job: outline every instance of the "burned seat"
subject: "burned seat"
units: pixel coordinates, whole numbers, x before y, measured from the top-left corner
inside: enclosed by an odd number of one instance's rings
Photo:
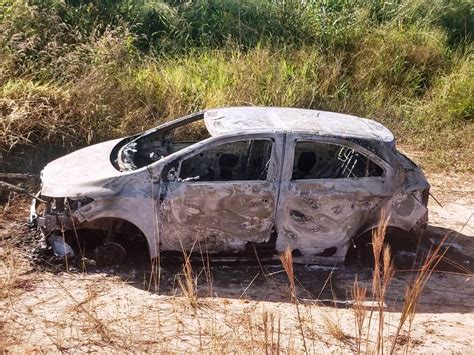
[[[317,161],[316,155],[314,152],[310,151],[305,151],[300,154],[296,167],[296,168],[293,172],[292,180],[293,179],[298,179],[305,178],[311,171],[315,166]]]
[[[234,154],[222,154],[219,159],[220,174],[221,180],[227,181],[228,180],[232,180],[233,178],[233,171],[237,164],[239,160],[239,158]]]

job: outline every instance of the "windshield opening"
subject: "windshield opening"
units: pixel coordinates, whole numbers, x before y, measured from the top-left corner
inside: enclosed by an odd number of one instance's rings
[[[206,138],[211,137],[205,126],[203,118],[204,114],[200,112],[168,122],[144,133],[123,146],[118,153],[117,162],[116,166],[121,171],[126,171],[135,170],[151,164],[169,155],[195,143]]]

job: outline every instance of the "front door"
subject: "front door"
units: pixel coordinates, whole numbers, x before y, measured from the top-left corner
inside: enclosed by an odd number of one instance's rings
[[[321,137],[298,135],[288,135],[286,143],[286,156],[282,175],[277,228],[278,233],[277,250],[283,250],[288,246],[299,251],[308,261],[340,260],[344,258],[351,237],[355,236],[374,215],[379,213],[384,201],[388,200],[391,193],[391,183],[392,168],[381,159],[367,150],[348,141]]]
[[[281,166],[282,138],[274,133],[266,135],[250,135],[214,140],[176,158],[163,169],[159,197],[160,201],[159,222],[161,250],[215,252],[243,250],[248,242],[267,242],[274,227]]]

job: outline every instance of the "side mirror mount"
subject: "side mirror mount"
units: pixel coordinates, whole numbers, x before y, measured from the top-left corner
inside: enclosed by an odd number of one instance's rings
[[[178,182],[179,180],[179,161],[175,160],[165,165],[160,174],[161,178],[160,180],[164,182]]]
[[[173,165],[168,171],[166,175],[166,178],[167,182],[177,182],[178,180],[177,172],[175,167]]]

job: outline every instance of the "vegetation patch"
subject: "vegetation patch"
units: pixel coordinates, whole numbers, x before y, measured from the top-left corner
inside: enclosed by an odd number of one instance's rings
[[[71,150],[95,142],[144,130],[166,120],[208,107],[232,105],[259,105],[300,107],[343,112],[376,119],[391,128],[401,143],[411,145],[423,153],[423,165],[442,170],[472,171],[474,97],[473,92],[473,6],[469,1],[459,0],[376,1],[340,0],[306,2],[201,0],[193,2],[149,0],[68,1],[0,0],[0,149],[11,152],[29,145],[56,144]]]

